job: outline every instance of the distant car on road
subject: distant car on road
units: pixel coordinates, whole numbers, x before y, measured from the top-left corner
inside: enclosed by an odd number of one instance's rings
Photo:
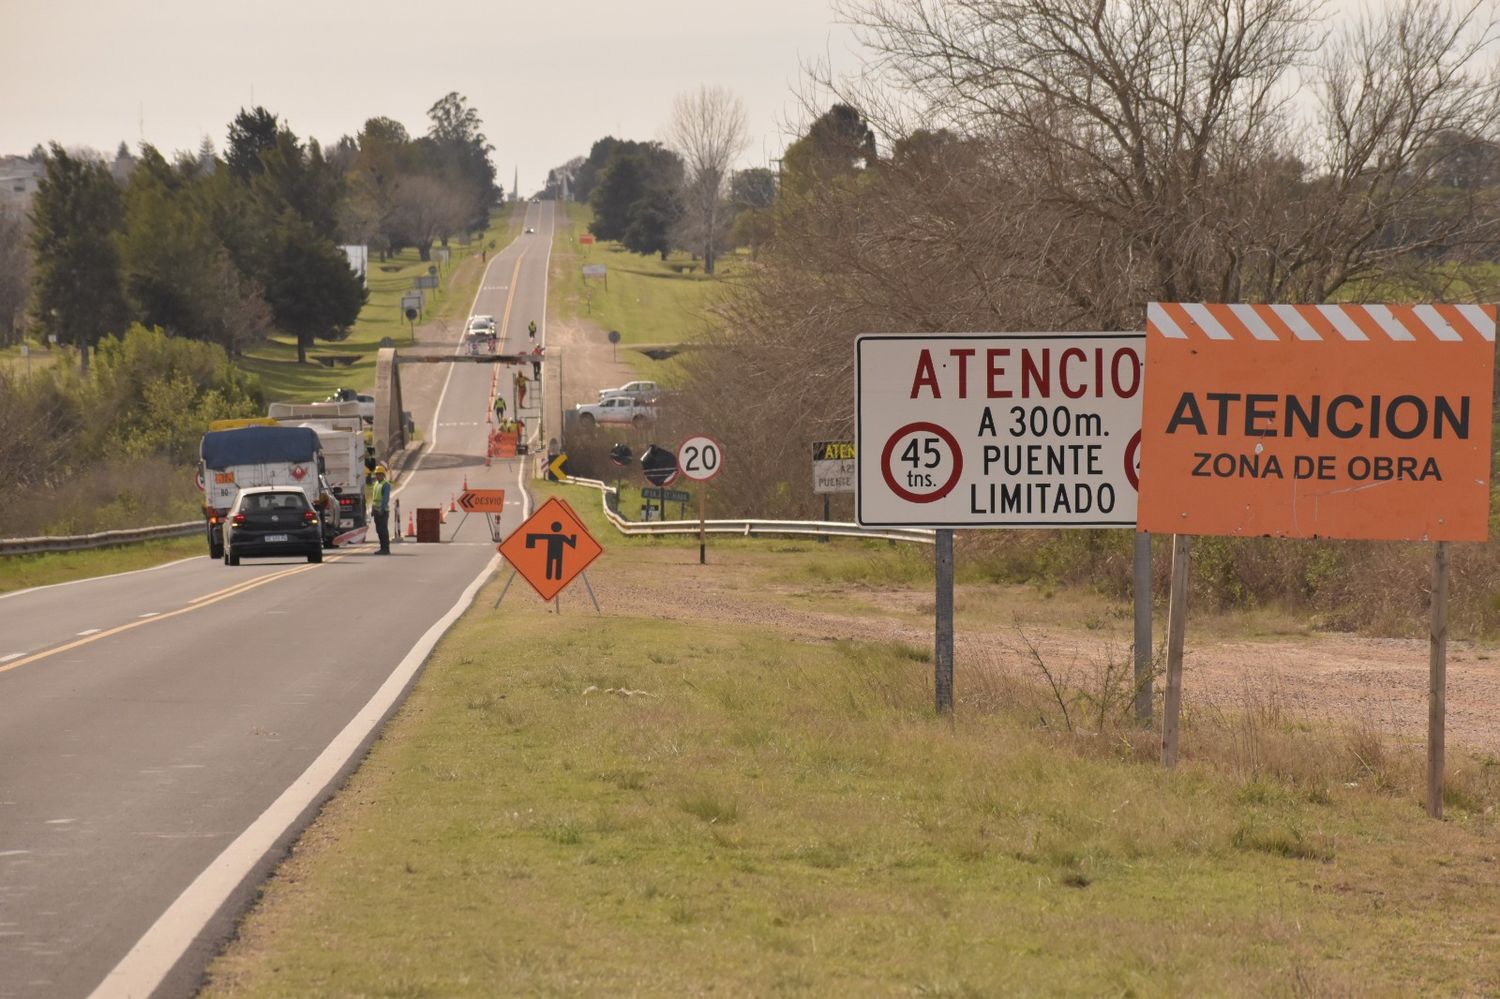
[[[602,400],[596,404],[576,404],[575,411],[580,423],[584,428],[591,428],[597,424],[614,425],[633,425],[639,427],[657,418],[656,408],[639,401],[634,396],[614,396]]]
[[[237,566],[242,557],[272,557],[305,556],[309,563],[320,563],[322,559],[322,530],[319,517],[300,488],[267,486],[246,488],[240,491],[224,522],[223,560],[226,565]]]
[[[601,401],[612,398],[622,397],[636,400],[647,401],[655,398],[661,392],[657,382],[645,380],[639,380],[630,382],[620,387],[599,390],[599,397]]]
[[[536,230],[532,227],[528,227],[524,230],[526,234],[534,234]]]
[[[340,388],[326,399],[330,402],[351,401],[359,402],[359,414],[362,420],[367,423],[373,423],[375,415],[375,396],[365,393],[360,393],[350,388]]]

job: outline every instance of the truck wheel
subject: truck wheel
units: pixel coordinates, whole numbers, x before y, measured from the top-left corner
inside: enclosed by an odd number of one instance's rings
[[[310,552],[307,556],[307,562],[315,564],[323,562],[323,554],[321,549]]]
[[[645,424],[646,420],[644,416],[638,414],[632,418],[632,424],[637,428],[642,428]]]
[[[224,553],[222,543],[215,543],[212,539],[209,543],[209,557],[212,559],[221,559]]]
[[[590,413],[583,413],[580,417],[580,423],[584,428],[591,429],[595,427],[596,423],[596,418]]]

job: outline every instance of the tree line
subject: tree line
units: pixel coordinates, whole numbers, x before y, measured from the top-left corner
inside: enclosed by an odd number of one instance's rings
[[[427,134],[414,138],[393,119],[377,117],[325,149],[316,139],[301,140],[279,116],[262,107],[242,109],[230,123],[222,157],[207,138],[197,152],[179,154],[171,161],[148,144],[133,157],[123,144],[112,164],[89,152],[72,152],[55,143],[31,153],[46,169],[28,216],[0,214],[0,320],[0,333],[12,330],[21,316],[32,334],[78,349],[86,367],[89,349],[133,323],[221,346],[232,359],[278,330],[297,337],[299,362],[317,339],[336,340],[348,335],[366,295],[339,244],[368,244],[380,258],[413,246],[428,260],[431,245],[461,233],[482,232],[500,192],[479,114],[455,91],[431,106]]]
[[[664,260],[672,250],[683,250],[702,260],[706,274],[714,273],[717,259],[727,249],[743,246],[757,247],[775,194],[775,177],[767,168],[734,169],[734,162],[748,141],[743,102],[723,88],[705,86],[679,96],[674,102],[667,129],[667,142],[639,141],[606,136],[594,142],[588,155],[576,157],[549,171],[541,196],[589,203],[595,215],[588,229],[598,238],[617,241],[629,251],[644,255],[659,254]]]

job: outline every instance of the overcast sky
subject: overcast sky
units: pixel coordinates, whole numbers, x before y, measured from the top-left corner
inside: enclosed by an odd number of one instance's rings
[[[331,143],[375,115],[395,118],[416,135],[427,130],[426,109],[449,90],[463,93],[482,116],[501,182],[508,192],[517,167],[525,195],[540,189],[548,169],[580,153],[605,134],[635,139],[660,138],[675,95],[704,83],[725,86],[744,100],[752,136],[742,164],[762,165],[785,146],[784,125],[806,122],[795,96],[807,60],[827,57],[840,69],[858,64],[851,32],[835,22],[827,0],[756,0],[752,3],[669,0],[454,0],[432,5],[393,1],[263,0],[228,4],[218,0],[0,0],[0,154],[24,155],[38,143],[89,146],[111,154],[122,139],[134,149],[142,138],[167,153],[196,149],[206,134],[222,153],[228,124],[240,108],[260,104],[281,117],[298,136]]]

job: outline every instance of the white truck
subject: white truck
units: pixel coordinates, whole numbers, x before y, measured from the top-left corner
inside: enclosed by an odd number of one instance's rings
[[[633,396],[611,396],[593,404],[580,403],[575,405],[574,412],[579,423],[585,428],[591,428],[597,425],[632,425],[639,427],[657,419],[657,407],[639,401]]]
[[[331,511],[334,499],[322,475],[324,460],[319,435],[311,428],[273,425],[270,420],[217,423],[202,439],[200,446],[199,484],[204,493],[204,509],[208,554],[216,560],[223,556],[223,522],[240,489],[255,486],[289,486],[301,489],[319,514],[325,546],[330,544],[337,530],[336,517]]]
[[[311,429],[318,435],[323,455],[323,476],[335,499],[338,508],[332,546],[363,542],[368,530],[364,487],[366,483],[365,441],[360,402],[298,403],[277,402],[269,405],[268,416],[282,426],[296,426]]]

